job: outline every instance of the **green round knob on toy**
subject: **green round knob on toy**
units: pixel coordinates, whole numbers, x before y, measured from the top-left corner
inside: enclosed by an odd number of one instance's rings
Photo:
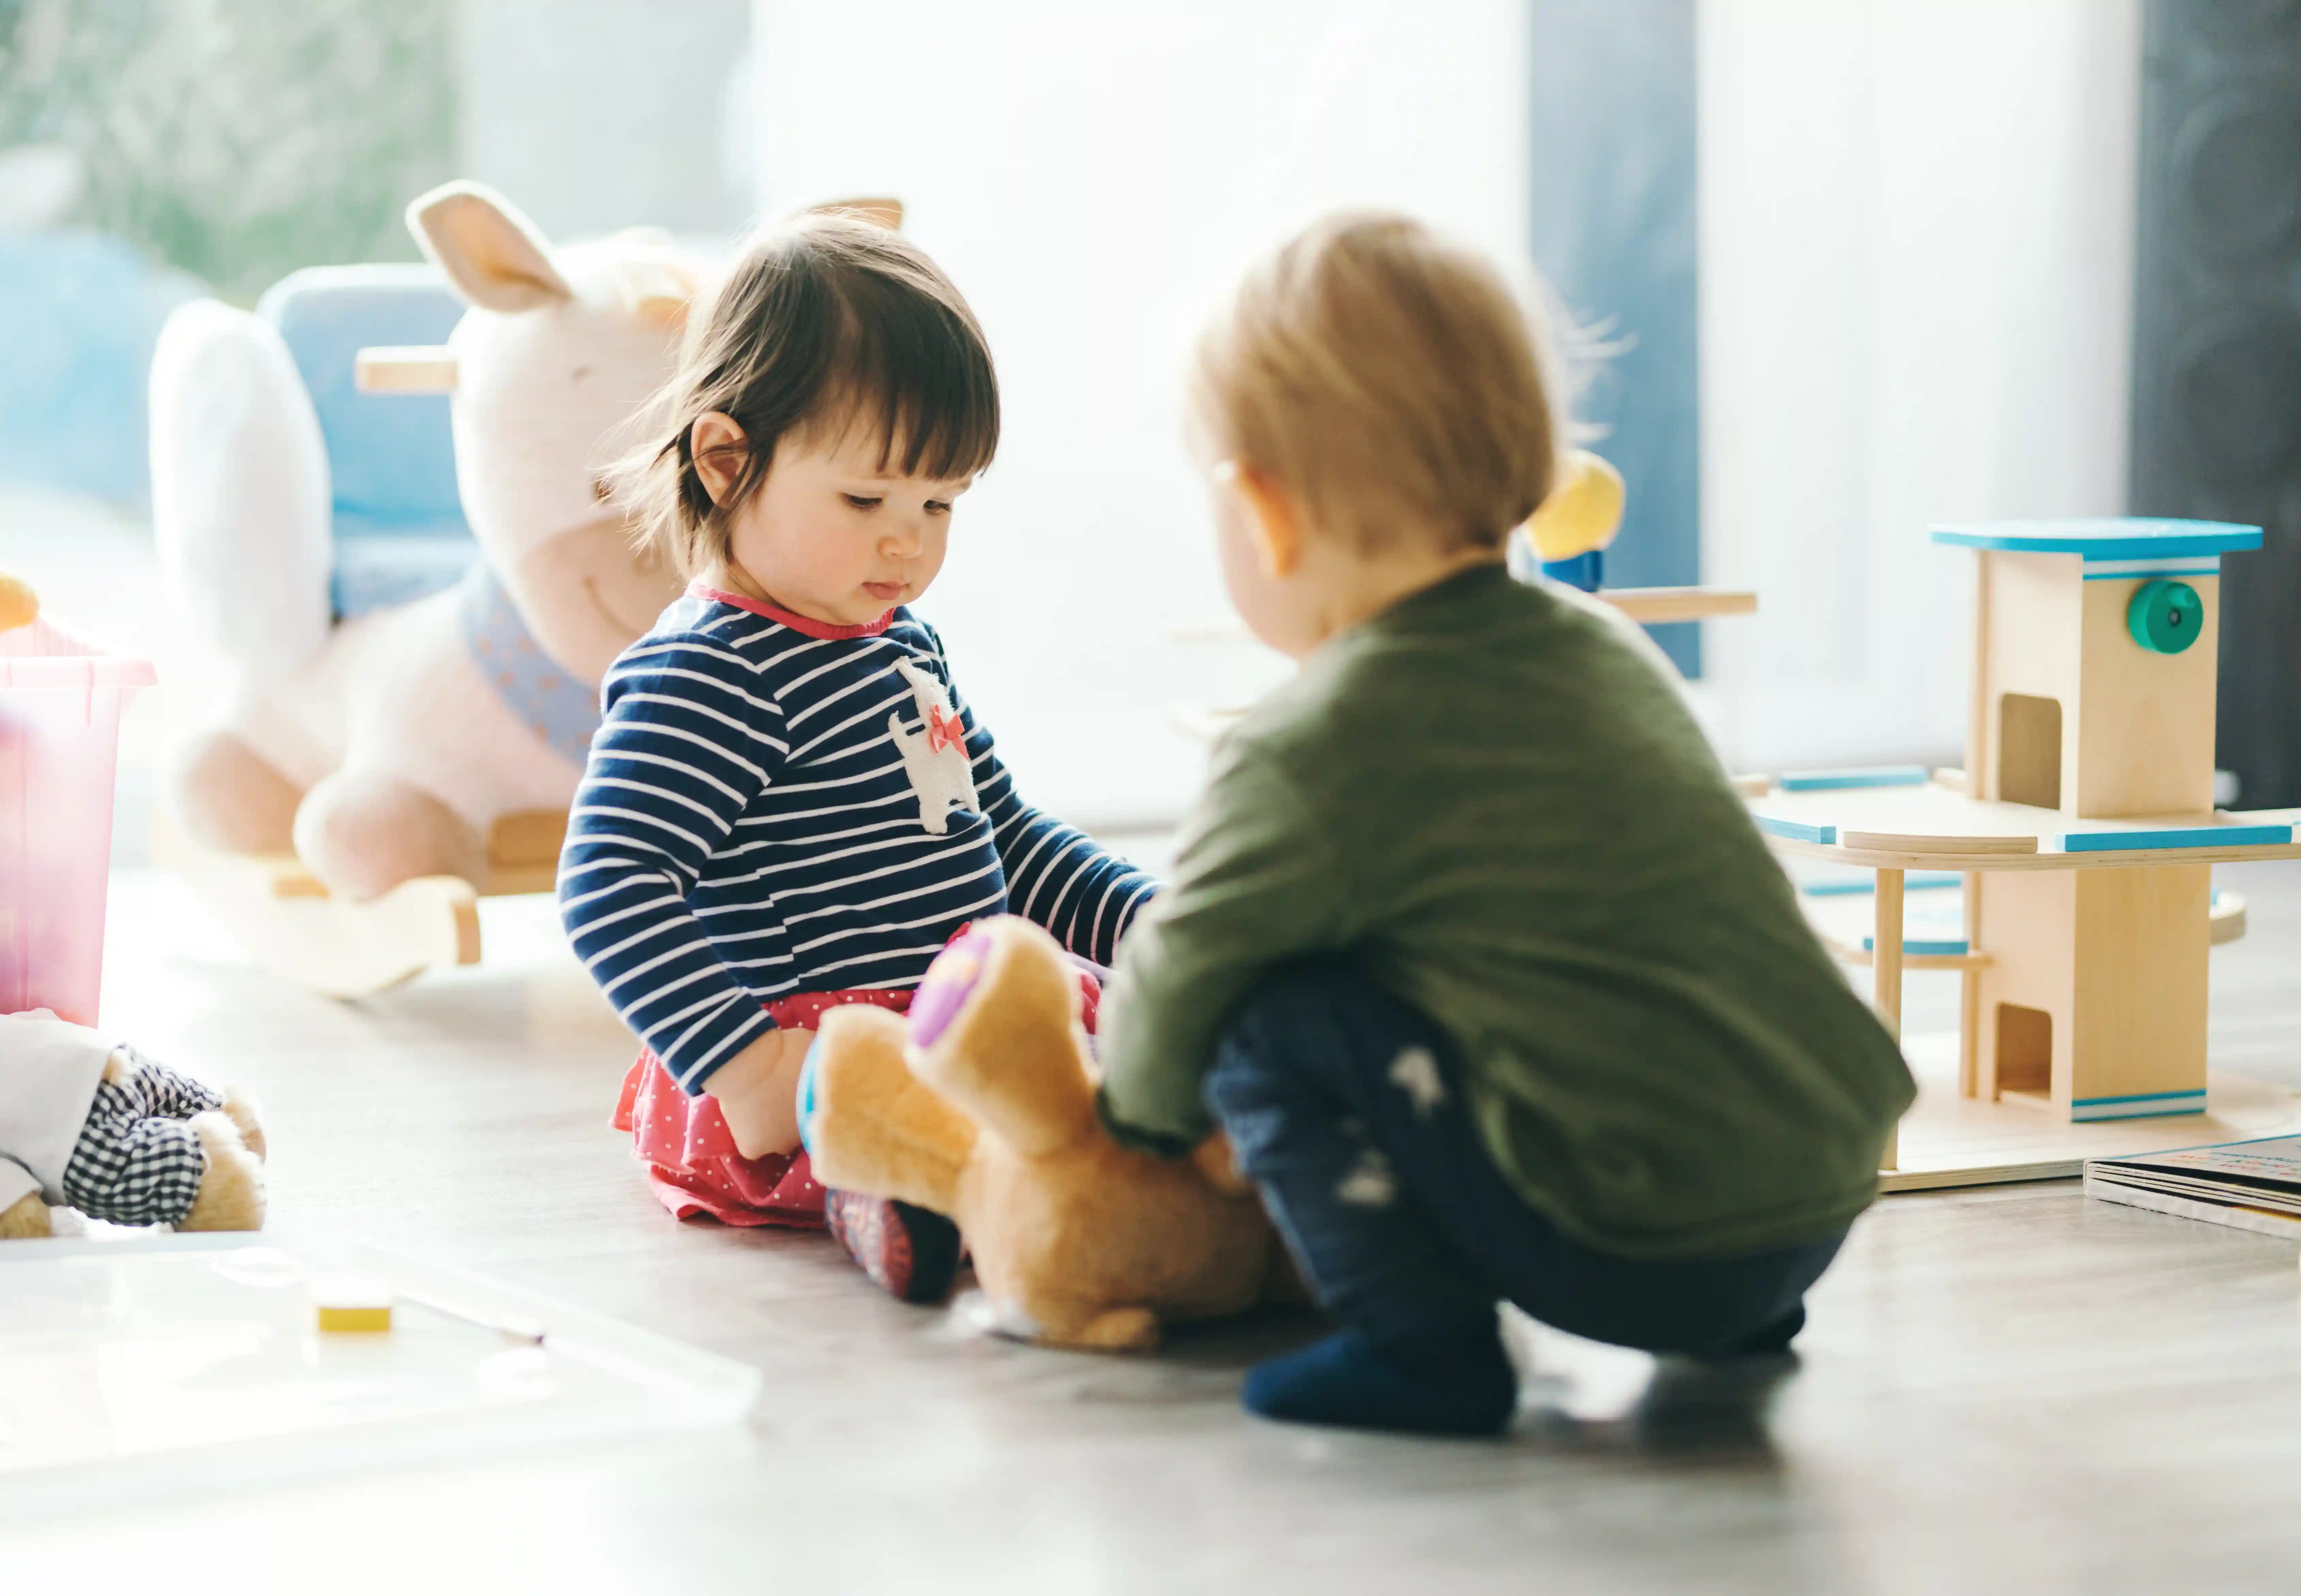
[[[2201,635],[2204,626],[2204,605],[2196,590],[2186,582],[2158,578],[2146,582],[2132,596],[2128,611],[2128,627],[2133,639],[2144,650],[2174,656],[2187,650]]]

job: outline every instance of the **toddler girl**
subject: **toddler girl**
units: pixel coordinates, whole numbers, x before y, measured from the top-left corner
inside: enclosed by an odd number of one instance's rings
[[[942,566],[954,503],[993,455],[1000,422],[993,366],[979,326],[957,290],[923,253],[895,233],[848,216],[816,214],[771,230],[752,246],[689,336],[682,371],[662,399],[664,438],[625,472],[648,540],[691,580],[686,595],[620,657],[603,684],[604,714],[571,815],[558,882],[562,917],[580,959],[644,1045],[619,1109],[667,1207],[739,1223],[821,1223],[827,1206],[799,1148],[792,1090],[820,1013],[842,1002],[903,1008],[937,950],[970,920],[1009,910],[1042,923],[1081,959],[1105,964],[1151,887],[1150,879],[1022,801],[984,730],[957,695],[940,637],[908,610]],[[830,1224],[883,1286],[918,1300],[941,1294],[958,1264],[958,1235],[939,1216],[830,1194]]]

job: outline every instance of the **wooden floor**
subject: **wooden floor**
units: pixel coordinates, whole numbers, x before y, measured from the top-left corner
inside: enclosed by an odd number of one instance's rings
[[[757,1364],[767,1393],[749,1429],[700,1446],[596,1447],[490,1465],[317,1482],[265,1495],[99,1507],[71,1523],[0,1521],[0,1591],[152,1588],[280,1590],[324,1571],[330,1591],[1423,1592],[2257,1592],[2301,1586],[2301,1280],[2289,1243],[2082,1200],[2071,1182],[1885,1199],[1813,1297],[1802,1368],[1770,1384],[1655,1363],[1515,1324],[1532,1369],[1520,1425],[1500,1443],[1430,1443],[1269,1426],[1235,1407],[1241,1368],[1309,1326],[1286,1318],[1187,1337],[1153,1362],[1051,1353],[976,1337],[943,1313],[903,1308],[871,1289],[824,1238],[675,1225],[655,1206],[606,1116],[632,1049],[559,946],[542,900],[490,903],[489,964],[348,1006],[285,991],[237,962],[173,882],[139,872],[116,892],[108,1014],[148,1050],[259,1090],[272,1124],[276,1228],[359,1235],[491,1273]],[[2217,1057],[2301,1085],[2301,871],[2231,871],[2253,906],[2253,939],[2215,954]],[[1952,994],[1912,977],[1912,1029],[1949,1024]]]

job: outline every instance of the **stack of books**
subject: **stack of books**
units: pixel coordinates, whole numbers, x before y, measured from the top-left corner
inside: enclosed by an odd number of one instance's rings
[[[2289,1237],[2301,1238],[2301,1134],[2158,1153],[2088,1160],[2083,1186],[2088,1196],[2174,1215]]]

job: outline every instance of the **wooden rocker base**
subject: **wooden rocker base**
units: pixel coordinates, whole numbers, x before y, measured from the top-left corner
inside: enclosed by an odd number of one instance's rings
[[[261,968],[322,995],[347,999],[372,995],[430,970],[477,964],[482,953],[477,903],[479,897],[551,890],[565,816],[556,813],[509,815],[497,823],[489,836],[489,876],[483,888],[453,875],[407,880],[377,898],[358,903],[333,896],[295,856],[235,856],[203,848],[186,838],[163,816],[155,828],[155,855],[185,880]]]
[[[2150,1152],[2301,1132],[2301,1096],[2287,1087],[2223,1069],[2209,1074],[2207,1113],[2082,1124],[2070,1123],[2046,1105],[2010,1099],[1995,1103],[1961,1097],[1957,1092],[1956,1036],[1945,1034],[1909,1037],[1904,1049],[1920,1084],[1920,1098],[1900,1124],[1896,1168],[1881,1173],[1881,1191],[1893,1192],[2077,1177],[2086,1158]]]

